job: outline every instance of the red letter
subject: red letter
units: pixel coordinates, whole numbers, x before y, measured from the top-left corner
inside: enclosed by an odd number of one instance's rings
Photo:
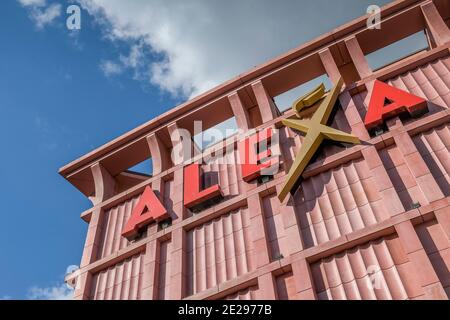
[[[190,208],[199,204],[207,200],[209,200],[218,196],[221,195],[221,191],[219,185],[214,185],[204,190],[201,190],[202,185],[201,180],[200,170],[200,166],[197,162],[189,165],[184,168],[184,203],[185,207]]]
[[[265,132],[259,132],[239,142],[239,150],[241,165],[241,170],[244,181],[249,182],[261,176],[261,170],[269,167],[273,165],[273,159],[269,159],[263,160],[266,158],[270,158],[272,154],[270,149],[268,149],[268,145],[270,144],[272,135],[272,128],[268,128]],[[260,145],[263,140],[267,140],[266,146],[267,146],[266,150],[260,151]]]
[[[365,126],[369,129],[380,125],[383,121],[385,119],[406,111],[410,113],[414,113],[427,107],[427,104],[425,99],[419,97],[404,91],[386,84],[378,80],[375,80],[368,111],[365,118]]]
[[[139,200],[139,201],[133,210],[131,216],[122,232],[122,236],[126,237],[127,239],[131,239],[138,233],[139,229],[155,220],[158,221],[162,220],[168,217],[167,211],[163,206],[151,188],[147,186],[144,191]]]

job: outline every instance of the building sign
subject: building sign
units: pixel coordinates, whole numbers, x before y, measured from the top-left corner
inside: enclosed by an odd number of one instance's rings
[[[385,120],[403,112],[407,112],[412,115],[422,112],[427,109],[427,104],[426,100],[412,94],[386,84],[376,79],[373,88],[368,110],[364,122],[367,129],[371,129],[380,126],[383,122]]]
[[[360,139],[354,135],[338,130],[327,125],[343,85],[342,77],[329,92],[325,94],[325,88],[323,83],[309,93],[295,101],[292,105],[296,118],[282,120],[283,125],[306,134],[301,148],[287,175],[283,187],[278,195],[279,201],[284,201],[288,194],[295,192],[302,174],[324,140],[353,144],[360,144]],[[427,106],[426,100],[377,80],[374,84],[368,110],[364,121],[366,128],[370,130],[383,124],[384,120],[404,112],[414,115],[425,110]],[[272,157],[271,143],[274,133],[272,128],[267,128],[244,139],[237,144],[241,162],[240,168],[244,182],[250,182],[260,177],[265,170],[278,163],[277,157]],[[134,238],[141,228],[155,221],[161,221],[168,217],[166,209],[148,185],[142,195],[121,235],[129,239]],[[222,198],[222,193],[219,183],[205,187],[202,182],[201,166],[198,162],[184,166],[184,192],[183,203],[186,208],[191,209],[213,200]],[[310,119],[302,119],[301,111],[318,103],[318,107]],[[274,174],[269,172],[264,174]]]
[[[122,232],[122,236],[130,239],[135,237],[138,233],[141,228],[149,224],[154,221],[160,221],[166,219],[168,215],[167,211],[154,192],[148,185],[141,196],[139,201],[133,210],[131,215],[129,219]]]
[[[298,117],[301,110],[306,107],[311,106],[320,100],[323,99],[311,119],[306,120],[296,119],[284,119],[281,123],[290,128],[305,133],[305,137],[300,151],[291,167],[281,191],[278,195],[280,201],[283,201],[290,192],[292,192],[304,170],[321,145],[322,141],[326,139],[340,142],[356,144],[361,143],[357,136],[332,128],[326,125],[328,121],[344,82],[341,77],[338,82],[324,98],[324,85],[322,84],[310,93],[294,102],[293,108]]]
[[[278,160],[272,156],[272,151],[269,147],[272,141],[273,134],[273,129],[270,127],[259,131],[253,135],[239,142],[238,146],[241,163],[240,165],[243,181],[250,182],[260,177],[264,173],[270,173],[269,169],[275,165]]]

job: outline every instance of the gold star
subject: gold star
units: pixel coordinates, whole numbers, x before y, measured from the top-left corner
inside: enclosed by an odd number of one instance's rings
[[[343,83],[342,77],[336,84],[320,104],[312,118],[308,120],[290,119],[282,120],[282,123],[289,128],[297,130],[306,134],[300,151],[291,167],[284,185],[278,196],[279,200],[283,201],[296,184],[311,159],[319,148],[323,140],[327,139],[334,141],[355,144],[360,144],[359,138],[355,136],[333,128],[326,125],[342,87]],[[295,101],[292,107],[298,117],[300,117],[299,111],[304,108],[311,106],[324,97],[324,85],[322,84],[311,92]]]

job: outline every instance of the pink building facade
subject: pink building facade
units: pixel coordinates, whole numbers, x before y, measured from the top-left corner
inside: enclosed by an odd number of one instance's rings
[[[450,295],[450,33],[450,2],[445,0],[401,0],[383,7],[381,29],[367,29],[366,17],[361,17],[237,77],[159,116],[61,168],[60,174],[93,201],[93,207],[80,215],[89,225],[79,272],[66,278],[68,282],[76,283],[75,299],[354,299],[448,299]],[[184,205],[185,187],[193,182],[184,181],[186,162],[173,163],[170,154],[179,142],[173,140],[182,128],[192,133],[194,120],[203,120],[203,129],[207,129],[234,116],[238,127],[244,132],[274,127],[279,132],[280,170],[268,180],[244,181],[240,165],[231,163],[207,164],[199,160],[216,152],[218,147],[233,150],[226,157],[238,158],[237,139],[227,139],[196,154],[204,176],[213,176],[222,193],[221,199],[193,211]],[[304,172],[298,191],[280,203],[277,196],[304,138],[283,125],[281,120],[295,116],[292,110],[280,111],[272,98],[325,74],[334,85],[342,76],[345,85],[338,98],[339,105],[332,117],[331,127],[356,135],[363,143],[344,147],[324,144]],[[383,132],[369,132],[364,124],[375,79],[427,100],[427,113],[408,118],[394,116],[385,120]],[[170,218],[171,224],[154,222],[146,225],[137,238],[129,240],[121,235],[146,186],[151,187]],[[371,69],[365,55],[420,31],[426,34],[430,47],[376,70]],[[126,170],[148,158],[152,158],[153,170],[151,177]]]

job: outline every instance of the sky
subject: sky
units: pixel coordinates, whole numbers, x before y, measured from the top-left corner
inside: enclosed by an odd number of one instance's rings
[[[176,1],[154,0],[90,0],[68,1],[42,0],[1,0],[0,37],[2,41],[0,52],[0,139],[2,150],[0,161],[0,217],[0,299],[68,299],[72,294],[62,281],[68,267],[79,264],[88,225],[80,219],[80,213],[91,206],[90,201],[58,174],[59,168],[95,148],[214,86],[365,13],[370,4],[384,5],[388,0],[346,0],[336,1],[204,0]],[[68,6],[74,4],[81,7],[81,30],[68,30],[66,23]]]

